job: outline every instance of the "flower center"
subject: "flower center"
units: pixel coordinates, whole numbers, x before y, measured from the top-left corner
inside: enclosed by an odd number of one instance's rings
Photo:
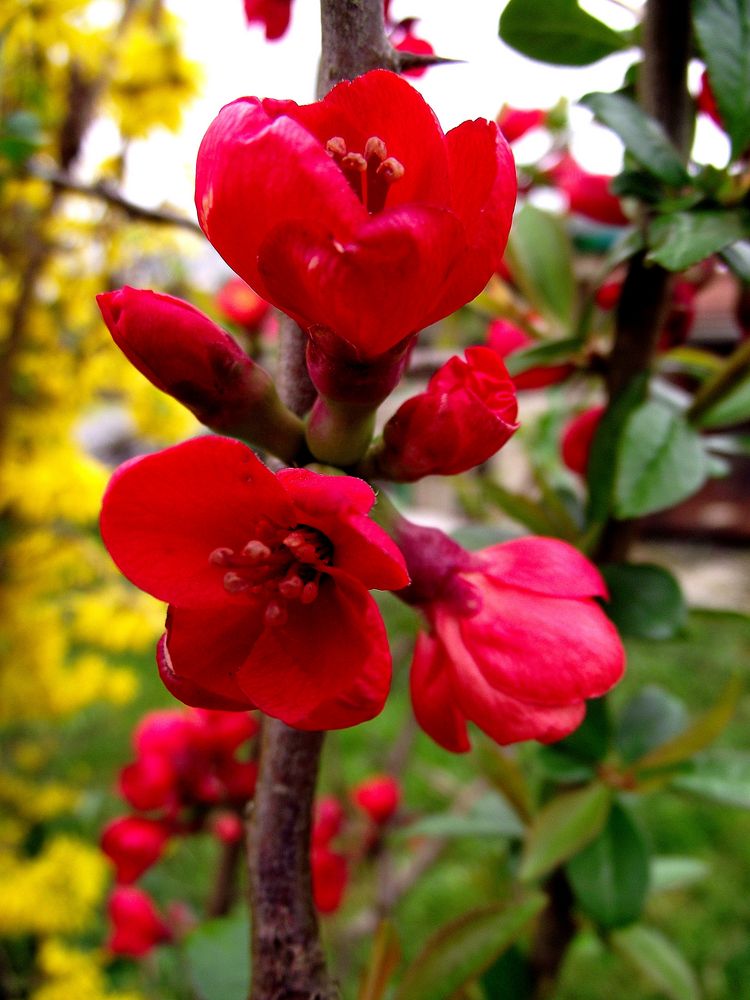
[[[329,539],[316,529],[302,523],[290,529],[277,526],[264,519],[256,525],[256,537],[248,541],[239,552],[224,546],[210,552],[209,562],[222,570],[224,587],[230,593],[243,593],[265,605],[264,617],[268,625],[281,625],[288,619],[288,602],[297,601],[303,604],[313,603],[318,595],[320,579],[325,567],[332,564],[333,547]]]
[[[404,176],[405,168],[400,161],[388,155],[385,143],[377,136],[369,137],[364,148],[364,154],[349,151],[343,137],[337,136],[328,140],[325,149],[345,175],[354,192],[370,213],[376,213],[383,209],[390,186]]]

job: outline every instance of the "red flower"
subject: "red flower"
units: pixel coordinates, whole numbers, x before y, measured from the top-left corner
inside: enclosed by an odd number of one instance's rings
[[[373,776],[359,783],[352,791],[352,801],[367,814],[374,823],[379,825],[388,821],[395,813],[400,803],[401,791],[399,783],[393,776],[384,774]]]
[[[141,957],[149,952],[156,945],[171,938],[170,930],[158,914],[150,896],[140,889],[130,886],[117,886],[111,894],[108,904],[108,911],[112,930],[107,946],[112,953],[134,957]]]
[[[538,342],[508,320],[496,319],[490,323],[487,334],[487,347],[498,353],[501,358],[508,358],[518,351],[534,347]],[[555,365],[534,366],[510,377],[517,391],[544,387],[564,381],[575,368],[569,364],[559,364]]]
[[[171,605],[158,653],[163,680],[174,694],[192,704],[238,710],[256,707],[299,728],[321,729],[346,727],[377,715],[385,701],[390,679],[390,654],[382,620],[368,588],[395,589],[408,580],[401,555],[389,537],[366,516],[375,499],[365,482],[350,477],[326,476],[302,469],[286,469],[275,476],[240,442],[208,435],[127,463],[114,474],[104,498],[101,522],[103,539],[120,570],[139,587]]]
[[[314,846],[311,852],[311,863],[314,905],[320,913],[327,914],[334,912],[340,907],[348,880],[348,868],[346,860],[343,856],[324,847]]]
[[[569,421],[564,428],[561,440],[561,453],[563,461],[568,468],[582,476],[586,475],[592,443],[602,416],[605,411],[605,406],[598,406],[589,409],[579,414]]]
[[[270,41],[279,39],[286,33],[290,21],[292,0],[244,0],[245,13],[248,24],[258,23],[264,26],[266,39]]]
[[[700,79],[700,89],[696,99],[698,110],[709,116],[719,128],[724,129],[724,125],[720,115],[717,102],[711,86],[707,70],[704,70]]]
[[[324,796],[316,801],[312,834],[312,844],[317,847],[327,847],[330,841],[340,832],[344,819],[344,811],[339,801],[333,796]]]
[[[434,55],[434,49],[430,43],[414,34],[413,29],[417,19],[411,18],[402,21],[395,25],[389,35],[389,40],[397,51],[426,55]],[[428,67],[422,66],[404,70],[402,75],[414,78],[418,78],[424,75]]]
[[[270,308],[270,304],[260,297],[241,279],[235,277],[226,282],[216,296],[216,305],[226,319],[243,327],[248,330],[255,330]]]
[[[240,818],[236,813],[228,812],[222,812],[213,818],[211,827],[213,833],[218,840],[226,844],[232,844],[237,843],[242,840],[244,833],[243,825]]]
[[[517,429],[517,405],[513,384],[502,361],[494,351],[481,347],[466,349],[466,361],[455,356],[439,369],[430,380],[426,391],[406,401],[386,424],[383,433],[383,445],[374,458],[380,476],[400,481],[412,481],[431,474],[453,475],[477,466],[495,454]]]
[[[618,197],[611,192],[610,187],[613,177],[606,175],[588,173],[567,153],[549,173],[556,185],[568,198],[569,210],[574,213],[604,224],[616,226],[626,225],[629,221],[623,212]]]
[[[133,882],[160,858],[171,835],[169,826],[161,822],[136,816],[124,816],[111,821],[102,832],[101,845],[103,853],[109,857],[115,865],[117,882],[124,884]]]
[[[414,580],[403,598],[422,607],[430,625],[430,633],[419,634],[412,667],[411,686],[415,716],[427,733],[442,746],[457,753],[470,749],[466,721],[472,721],[501,745],[531,739],[549,742],[561,739],[579,725],[585,714],[585,699],[601,696],[621,678],[625,657],[617,632],[593,598],[607,596],[602,576],[586,558],[566,543],[548,538],[520,538],[470,554],[439,532],[407,524],[396,532]]]
[[[533,129],[544,126],[547,118],[547,113],[540,109],[518,109],[505,104],[497,116],[496,121],[506,139],[512,143]]]
[[[208,129],[197,158],[196,203],[202,230],[231,267],[259,293],[307,328],[325,327],[346,340],[366,358],[377,356],[476,297],[499,264],[510,225],[516,190],[515,170],[509,147],[495,124],[481,119],[464,123],[444,135],[431,109],[406,81],[387,71],[373,71],[351,82],[340,83],[319,103],[300,107],[295,102],[243,98],[225,107]]]

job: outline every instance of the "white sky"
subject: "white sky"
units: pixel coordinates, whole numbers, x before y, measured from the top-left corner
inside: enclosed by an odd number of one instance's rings
[[[188,110],[179,137],[159,131],[131,148],[127,195],[145,205],[167,202],[191,213],[195,156],[204,131],[221,106],[241,95],[269,96],[307,102],[313,99],[320,38],[317,0],[294,0],[290,32],[279,42],[267,43],[261,28],[246,26],[242,0],[168,0],[168,7],[184,20],[186,53],[204,66],[204,91]],[[461,65],[434,67],[413,83],[431,104],[445,130],[469,118],[494,118],[503,102],[522,107],[550,107],[563,95],[573,102],[589,90],[614,90],[635,53],[621,53],[584,68],[552,67],[523,58],[500,42],[496,31],[504,0],[393,0],[391,12],[395,18],[419,16],[418,34],[430,41],[438,54],[466,61]],[[573,153],[588,170],[614,174],[621,165],[621,145],[613,135],[593,124],[588,111],[572,109]],[[698,143],[701,157],[721,165],[726,159],[726,142],[711,122],[699,122]],[[634,18],[616,0],[583,0],[581,5],[616,28],[631,27]],[[107,145],[107,126],[102,125],[95,146]],[[630,6],[640,7],[640,0],[627,0]]]

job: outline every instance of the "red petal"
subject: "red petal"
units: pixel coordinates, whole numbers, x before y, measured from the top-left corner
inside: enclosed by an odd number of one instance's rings
[[[245,662],[262,628],[262,617],[257,616],[249,605],[242,606],[230,605],[219,610],[203,610],[170,608],[167,619],[167,632],[161,641],[157,652],[160,674],[170,692],[187,704],[205,708],[238,709],[247,710],[255,707],[239,685],[236,675]]]
[[[569,544],[557,539],[531,536],[511,540],[487,548],[474,554],[485,574],[507,586],[517,588],[552,597],[578,598],[599,597],[607,599],[608,594],[604,580],[594,564]]]
[[[300,107],[288,101],[282,105],[267,101],[264,106],[272,113],[275,108],[297,120],[324,145],[329,139],[340,136],[344,139],[350,152],[363,153],[367,140],[374,136],[384,140],[388,156],[396,158],[405,168],[405,174],[390,189],[386,203],[389,208],[411,202],[416,202],[449,207],[448,164],[444,134],[433,111],[416,90],[396,74],[382,70],[375,70],[355,79],[338,84],[321,102]]]
[[[467,732],[466,719],[457,708],[456,699],[451,684],[450,664],[442,644],[421,631],[417,638],[411,670],[410,683],[413,708],[417,721],[424,731],[443,748],[456,753],[467,752],[471,747]]]
[[[242,442],[208,435],[193,439],[174,447],[127,462],[115,472],[104,495],[101,519],[102,538],[117,566],[136,585],[160,599],[184,607],[222,606],[240,601],[246,606],[246,599],[228,594],[223,584],[223,571],[209,562],[210,553],[221,546],[239,550],[252,538],[256,522],[263,515],[284,524],[293,525],[293,509],[276,478]]]
[[[624,653],[616,629],[595,602],[544,596],[506,587],[475,574],[467,574],[467,578],[479,591],[484,605],[473,617],[459,619],[436,607],[436,627],[452,658],[462,671],[466,662],[475,663],[487,682],[503,694],[539,705],[560,707],[604,694],[619,680],[624,669]]]
[[[384,627],[377,607],[367,591],[354,580],[324,578],[317,599],[309,605],[290,606],[288,621],[283,625],[266,627],[253,648],[251,655],[236,677],[247,696],[263,711],[291,725],[302,724],[325,704],[347,697],[359,674],[379,670],[390,679],[390,654]]]
[[[366,211],[351,189],[343,174],[317,140],[298,124],[287,117],[272,120],[254,98],[243,98],[223,108],[206,133],[198,153],[196,184],[196,205],[201,225],[210,241],[231,267],[262,296],[285,308],[284,295],[274,301],[257,269],[260,245],[276,227],[292,220],[320,232],[332,232],[337,239],[348,240],[356,223],[366,217]]]
[[[296,317],[303,317],[303,325],[327,326],[368,358],[384,353],[408,335],[422,329],[434,314],[434,303],[465,247],[460,221],[449,211],[418,205],[385,211],[370,217],[350,240],[339,240],[319,228],[296,222],[277,229],[260,248],[259,267],[271,297]],[[481,290],[491,270],[472,283],[473,295]]]
[[[362,480],[350,477],[320,475],[309,470],[295,469],[279,472],[278,478],[297,508],[298,520],[322,531],[334,545],[334,566],[356,578],[368,589],[400,589],[408,584],[409,578],[401,552],[386,532],[365,515],[376,499],[371,488]]]

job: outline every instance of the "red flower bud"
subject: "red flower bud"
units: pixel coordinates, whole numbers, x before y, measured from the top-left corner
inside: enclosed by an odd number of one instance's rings
[[[226,844],[232,844],[240,842],[243,838],[244,832],[242,821],[236,813],[230,812],[223,812],[213,817],[212,822],[212,830],[217,839]]]
[[[223,433],[247,438],[291,461],[302,442],[302,426],[280,403],[270,376],[245,354],[233,338],[190,304],[172,296],[126,287],[96,297],[105,322],[114,340],[132,364],[154,385],[186,406],[204,424]]]
[[[512,143],[533,129],[544,126],[546,122],[547,114],[543,109],[517,109],[505,104],[496,118],[497,123],[507,140]]]
[[[119,789],[123,797],[133,808],[146,811],[165,808],[175,803],[176,789],[176,774],[168,760],[157,754],[144,754],[135,762],[122,768],[119,777]]]
[[[508,358],[517,352],[533,347],[538,342],[508,320],[496,319],[490,323],[487,335],[487,347],[498,353],[501,358]],[[536,366],[511,376],[512,382],[517,390],[523,390],[546,387],[563,381],[574,371],[574,366],[567,364]]]
[[[516,430],[517,405],[513,384],[502,361],[494,351],[482,347],[466,349],[464,361],[456,356],[441,367],[430,380],[426,391],[406,401],[385,425],[382,444],[373,457],[379,475],[399,481],[412,481],[431,474],[450,475],[465,471],[485,461],[498,451]]]
[[[226,796],[230,801],[243,804],[254,795],[257,782],[258,766],[255,761],[240,761],[232,760],[220,768],[219,775],[224,787]]]
[[[159,859],[170,837],[170,828],[164,823],[136,816],[125,816],[113,820],[105,827],[101,837],[101,849],[115,864],[117,882],[124,884],[133,882]]]
[[[171,938],[170,930],[159,915],[150,896],[140,889],[130,886],[118,886],[113,890],[108,903],[108,913],[112,928],[107,947],[112,953],[136,958],[144,956],[156,945]]]
[[[280,39],[287,31],[290,21],[292,0],[244,0],[244,6],[246,19],[249,25],[257,23],[264,27],[266,40],[273,41]]]
[[[700,89],[697,98],[697,104],[698,110],[709,116],[719,128],[724,129],[724,125],[719,111],[715,96],[711,87],[708,71],[704,70],[700,79]]]
[[[396,779],[389,775],[382,774],[373,776],[359,783],[352,791],[352,801],[369,816],[373,823],[380,825],[386,823],[395,813],[400,803],[401,793],[400,785]]]
[[[596,292],[595,297],[595,301],[598,307],[605,311],[609,311],[615,308],[618,304],[622,288],[622,282],[613,280],[605,283]]]
[[[227,281],[216,296],[216,305],[225,318],[250,331],[255,331],[270,308],[270,304],[258,296],[241,278],[235,277]]]
[[[316,908],[320,913],[327,914],[334,912],[340,907],[348,879],[348,870],[346,860],[342,855],[331,851],[324,847],[313,847],[311,854],[311,861],[314,903]]]
[[[316,801],[315,806],[312,841],[315,846],[322,847],[327,847],[329,843],[340,831],[344,818],[344,811],[339,801],[333,796],[323,796]]]
[[[260,727],[256,719],[248,713],[215,711],[199,708],[192,713],[199,725],[199,739],[205,749],[215,754],[230,754],[257,734]]]
[[[586,476],[592,442],[602,416],[605,410],[604,406],[597,406],[583,412],[571,419],[564,428],[561,440],[561,454],[566,467],[582,476]]]

